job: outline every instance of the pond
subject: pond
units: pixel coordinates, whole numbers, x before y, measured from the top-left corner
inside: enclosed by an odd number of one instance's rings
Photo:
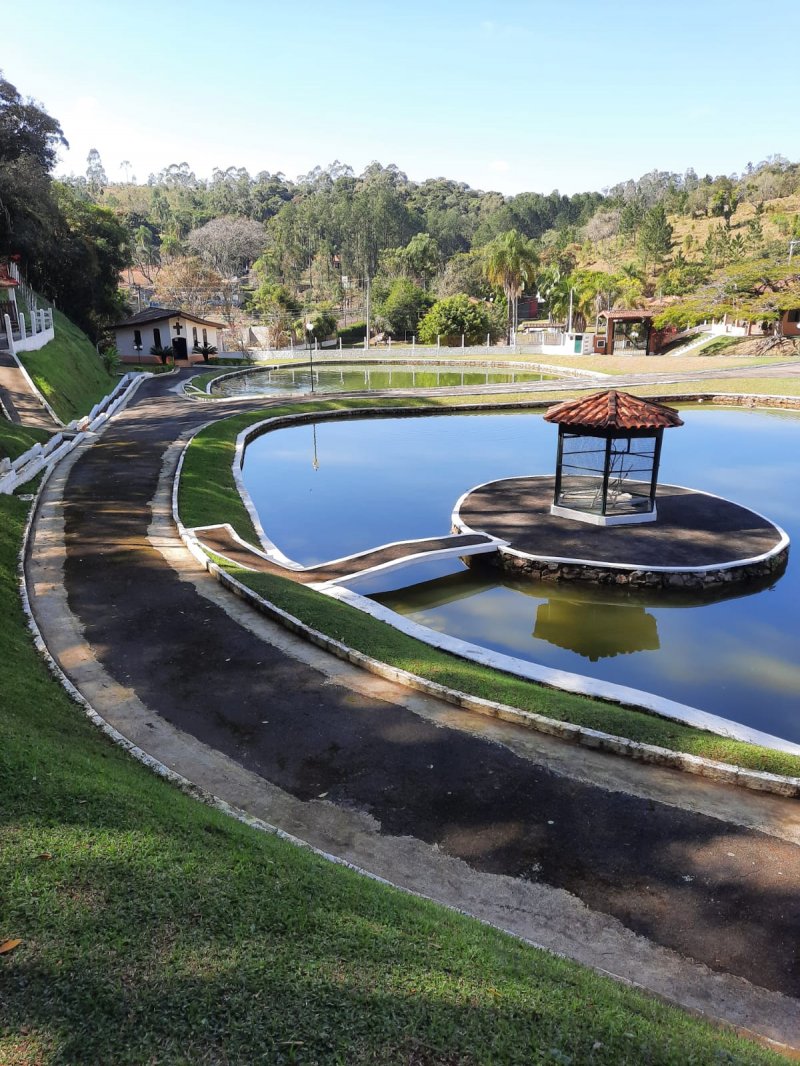
[[[344,363],[315,365],[313,372],[314,391],[331,392],[373,391],[391,389],[428,388],[522,383],[553,380],[553,376],[526,369],[493,367],[474,362],[462,363],[427,361],[423,363]],[[312,391],[312,373],[308,364],[294,367],[262,368],[225,378],[212,385],[213,395],[227,397],[256,394],[308,393]]]
[[[800,741],[800,578],[791,553],[787,571],[772,586],[744,585],[729,599],[642,593],[572,584],[548,585],[508,580],[486,569],[467,569],[458,560],[419,564],[393,573],[358,591],[433,629],[529,661],[646,690],[795,741]],[[487,480],[553,471],[557,432],[537,414],[521,412],[331,422],[287,428],[255,440],[247,450],[243,477],[269,537],[290,557],[309,565],[388,542],[449,533],[451,509],[463,492]],[[796,545],[800,530],[800,413],[691,408],[682,411],[686,426],[665,432],[660,480],[716,493],[757,510],[782,526]]]

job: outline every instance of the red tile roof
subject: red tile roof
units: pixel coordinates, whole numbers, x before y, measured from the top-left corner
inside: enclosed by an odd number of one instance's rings
[[[604,317],[611,321],[648,321],[652,320],[654,316],[662,310],[662,308],[652,308],[648,310],[641,309],[600,311],[598,317]]]
[[[7,288],[12,288],[17,286],[18,282],[11,277],[9,272],[8,265],[0,263],[0,287]]]
[[[675,409],[659,403],[648,401],[624,392],[609,390],[588,396],[564,402],[549,409],[543,419],[557,424],[590,428],[630,430],[666,428],[684,425]]]

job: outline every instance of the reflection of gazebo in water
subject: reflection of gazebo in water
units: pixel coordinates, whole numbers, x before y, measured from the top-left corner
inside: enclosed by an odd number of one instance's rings
[[[663,429],[684,424],[675,409],[622,392],[609,390],[586,397],[561,403],[545,412],[544,420],[559,424],[559,436],[554,498],[550,513],[566,518],[602,525],[656,521],[657,515],[655,499]]]
[[[533,636],[550,644],[576,653],[594,662],[599,659],[637,652],[658,650],[660,646],[656,618],[641,605],[600,603],[587,600],[577,602],[559,598],[540,604],[537,611]]]

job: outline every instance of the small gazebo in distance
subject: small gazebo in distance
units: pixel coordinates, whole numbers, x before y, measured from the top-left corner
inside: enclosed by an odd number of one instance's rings
[[[656,493],[663,429],[684,424],[675,409],[616,390],[609,390],[553,406],[545,413],[544,419],[559,425],[558,451],[552,514],[598,525],[609,525],[656,521]]]

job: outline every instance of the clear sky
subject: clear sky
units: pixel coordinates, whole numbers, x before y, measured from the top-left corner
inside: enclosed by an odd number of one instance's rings
[[[343,1],[233,0],[145,0],[124,4],[110,0],[34,0],[4,22],[1,69],[23,95],[35,97],[61,124],[72,149],[63,153],[59,172],[84,173],[89,148],[98,148],[110,180],[122,180],[121,162],[129,159],[138,181],[174,162],[186,161],[201,178],[232,165],[295,176],[339,158],[359,172],[372,160],[396,164],[414,180],[444,176],[503,193],[595,190],[653,169],[731,174],[776,152],[798,161],[800,133],[800,0],[659,0],[507,0],[502,4],[469,0]]]

